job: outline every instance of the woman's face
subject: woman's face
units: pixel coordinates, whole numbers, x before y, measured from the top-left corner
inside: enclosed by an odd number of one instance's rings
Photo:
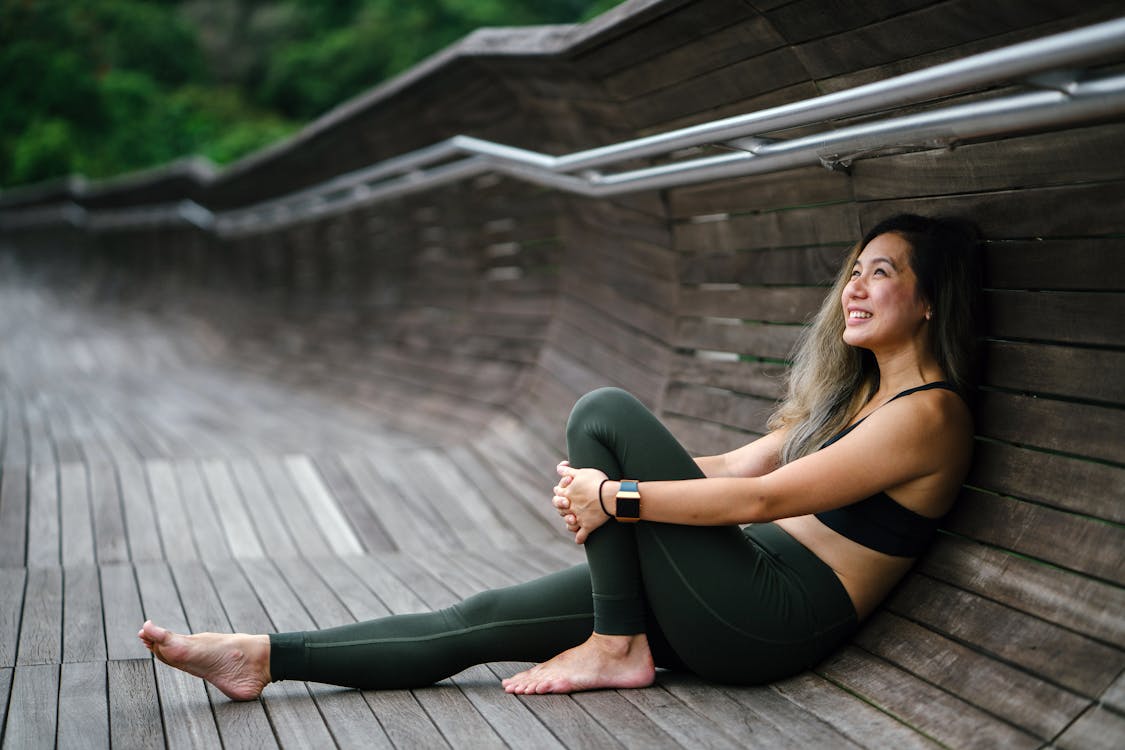
[[[845,317],[844,341],[850,345],[873,350],[892,348],[906,344],[921,334],[926,320],[928,305],[918,292],[917,279],[910,265],[911,247],[905,239],[896,233],[885,233],[874,238],[862,251],[853,265],[850,280],[844,288],[841,301]]]

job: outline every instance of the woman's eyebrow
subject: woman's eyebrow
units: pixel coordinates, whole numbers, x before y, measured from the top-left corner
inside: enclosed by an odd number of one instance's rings
[[[873,265],[881,261],[886,263],[896,270],[898,270],[898,268],[894,261],[890,258],[885,256],[877,256],[870,259],[869,264]],[[853,265],[853,267],[860,265],[860,261],[858,258]]]

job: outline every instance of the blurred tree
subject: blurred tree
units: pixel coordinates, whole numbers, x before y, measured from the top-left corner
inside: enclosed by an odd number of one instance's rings
[[[0,0],[0,185],[12,185],[79,172],[94,178],[150,166],[198,152],[224,164],[292,132],[297,126],[456,41],[478,27],[573,22],[615,6],[614,0],[323,0]]]

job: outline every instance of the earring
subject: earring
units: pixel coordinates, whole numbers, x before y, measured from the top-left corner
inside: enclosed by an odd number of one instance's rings
[[[925,314],[925,319],[928,321],[932,319],[932,309],[928,309]]]

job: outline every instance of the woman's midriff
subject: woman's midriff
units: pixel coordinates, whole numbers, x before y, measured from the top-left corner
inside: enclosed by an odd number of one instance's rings
[[[890,556],[867,548],[844,537],[826,526],[812,515],[781,519],[774,522],[833,569],[852,601],[860,620],[865,619],[878,605],[913,564],[914,559]]]

